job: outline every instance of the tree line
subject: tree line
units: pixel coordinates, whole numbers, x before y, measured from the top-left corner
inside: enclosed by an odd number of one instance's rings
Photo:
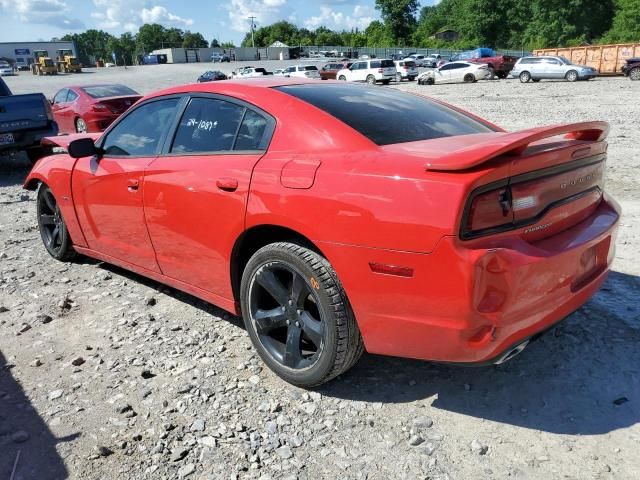
[[[506,49],[529,50],[548,47],[580,45],[586,43],[619,43],[640,41],[640,0],[442,0],[437,5],[420,8],[419,0],[375,0],[382,19],[371,22],[365,29],[335,31],[322,26],[315,29],[301,28],[287,21],[281,21],[258,29],[247,33],[241,45],[245,47],[267,47],[277,41],[293,46],[397,47],[405,47],[468,49],[480,46]],[[117,37],[101,30],[90,29],[82,33],[65,35],[62,39],[75,42],[81,62],[87,64],[96,59],[110,60],[113,51],[120,62],[125,61],[131,65],[139,55],[161,48],[199,48],[210,47],[233,48],[233,42],[220,43],[215,39],[209,42],[200,33],[165,27],[158,24],[144,24],[135,34],[127,32]],[[460,34],[458,41],[450,42],[436,39],[434,34],[449,29]]]
[[[253,34],[247,32],[241,46],[267,47],[277,40],[291,46],[317,46],[386,47],[407,46],[427,48],[447,48],[466,49],[480,46],[510,49],[530,49],[598,43],[616,43],[640,41],[640,0],[443,0],[436,5],[420,8],[419,0],[376,0],[376,7],[379,11],[382,21],[373,21],[364,30],[334,31],[322,26],[314,30],[298,27],[286,21],[282,21],[258,28]],[[436,39],[435,34],[444,30],[453,30],[459,33],[459,40],[452,42]]]
[[[217,39],[208,42],[201,33],[186,31],[176,28],[167,28],[158,24],[143,24],[135,34],[128,32],[124,33],[118,37],[101,30],[91,29],[82,33],[70,34],[65,35],[62,40],[75,42],[76,48],[80,61],[84,64],[89,64],[93,61],[98,60],[110,61],[114,52],[119,63],[125,62],[131,66],[140,55],[162,48],[230,48],[234,47],[233,43],[227,42],[219,43]]]

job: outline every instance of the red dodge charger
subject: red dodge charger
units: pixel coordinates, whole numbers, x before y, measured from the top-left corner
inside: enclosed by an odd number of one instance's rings
[[[37,217],[44,246],[55,259],[67,261],[80,254],[115,264],[194,295],[244,317],[247,332],[264,362],[287,382],[307,387],[320,384],[351,368],[363,352],[465,364],[500,364],[521,351],[530,341],[584,304],[603,284],[613,259],[619,207],[604,191],[607,123],[593,122],[537,128],[510,133],[471,114],[438,101],[385,88],[298,79],[268,78],[181,86],[146,96],[101,135],[74,135],[48,139],[69,152],[40,159],[25,182],[25,188],[37,191]]]
[[[61,89],[51,101],[54,117],[61,133],[75,133],[102,132],[116,119],[132,105],[143,96],[126,86],[116,84],[114,85],[98,85],[72,86]]]

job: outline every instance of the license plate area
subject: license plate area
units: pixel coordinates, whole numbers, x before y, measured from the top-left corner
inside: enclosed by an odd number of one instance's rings
[[[0,134],[0,145],[10,145],[16,142],[12,133],[6,133],[4,134]]]

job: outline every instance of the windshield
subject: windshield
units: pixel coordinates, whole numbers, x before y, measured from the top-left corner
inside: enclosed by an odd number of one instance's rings
[[[379,145],[384,145],[417,141],[460,135],[493,132],[489,126],[450,108],[423,97],[391,89],[354,85],[343,85],[338,83],[327,85],[297,85],[276,87],[276,90],[289,94],[322,110],[338,119]]]
[[[138,95],[138,93],[130,88],[123,85],[100,85],[102,86],[83,87],[82,90],[87,94],[93,98],[101,98],[121,96],[134,95]]]

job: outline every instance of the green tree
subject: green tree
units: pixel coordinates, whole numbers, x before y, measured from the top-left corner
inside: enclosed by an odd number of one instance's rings
[[[202,34],[198,33],[193,33],[187,30],[184,34],[184,39],[182,45],[183,48],[206,48],[210,45],[205,39]]]
[[[220,48],[220,44],[218,40],[214,38],[211,42],[210,44],[210,48]]]
[[[136,43],[139,50],[145,53],[148,53],[154,50],[162,48],[164,40],[166,41],[165,35],[166,31],[164,27],[158,24],[145,24],[140,27],[137,35],[136,36]]]
[[[222,48],[228,49],[229,48],[235,48],[235,46],[234,42],[228,41],[224,41],[226,42],[222,42],[220,46]]]
[[[612,27],[602,39],[602,43],[613,43],[636,42],[640,41],[640,0],[616,0],[616,12],[613,21]]]
[[[124,32],[120,37],[119,41],[119,45],[121,49],[123,62],[128,65],[132,65],[135,57],[136,51],[136,46],[135,37],[129,32]]]
[[[419,0],[376,0],[376,7],[380,12],[386,26],[389,30],[392,39],[398,44],[407,44],[416,25],[416,20],[415,16],[419,7]]]

